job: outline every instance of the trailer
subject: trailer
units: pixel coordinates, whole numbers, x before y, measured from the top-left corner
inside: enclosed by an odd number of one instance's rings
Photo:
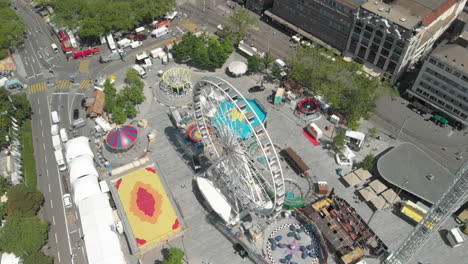
[[[152,31],[152,35],[153,35],[157,38],[164,36],[164,35],[168,34],[169,31],[167,27],[160,27],[162,28],[158,28]]]
[[[116,46],[112,35],[111,32],[106,38],[108,45],[111,51],[112,49],[112,51],[116,50]]]
[[[52,136],[52,143],[55,151],[61,150],[62,149],[60,137],[59,135],[54,135],[56,136]]]
[[[55,149],[54,154],[59,170],[61,171],[65,171],[67,168],[66,164],[65,163],[63,155],[62,150],[56,150]]]

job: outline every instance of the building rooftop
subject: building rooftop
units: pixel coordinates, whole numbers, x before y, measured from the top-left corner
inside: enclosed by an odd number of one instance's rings
[[[423,18],[436,11],[436,9],[448,2],[453,2],[453,0],[447,0],[443,1],[439,0],[400,0],[388,1],[388,3],[384,3],[383,1],[375,0],[371,0],[361,5],[362,7],[387,19],[407,29],[412,29],[424,20]],[[436,15],[436,17],[441,14]]]
[[[460,45],[456,44],[448,44],[437,47],[431,54],[431,56],[465,73],[468,73],[468,49]]]
[[[367,1],[368,0],[336,0],[339,2],[350,7],[358,8],[363,3]]]
[[[414,145],[409,143],[402,143],[379,158],[377,165],[377,169],[379,173],[386,181],[430,203],[434,204],[442,195],[449,185],[454,179],[454,175],[447,169],[438,163],[421,150]]]

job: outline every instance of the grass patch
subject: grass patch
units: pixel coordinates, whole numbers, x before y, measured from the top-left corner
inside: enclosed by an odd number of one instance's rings
[[[31,120],[27,118],[21,127],[22,147],[22,156],[25,182],[27,183],[27,186],[37,188],[37,181],[36,170],[35,159],[34,154],[33,139],[31,124]]]

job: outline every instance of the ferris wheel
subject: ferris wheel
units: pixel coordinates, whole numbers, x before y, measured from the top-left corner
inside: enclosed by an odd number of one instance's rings
[[[245,99],[239,91],[226,81],[218,77],[203,77],[194,87],[193,93],[194,113],[199,132],[204,146],[205,155],[211,160],[212,164],[205,174],[221,192],[239,216],[249,212],[253,212],[266,217],[274,217],[280,213],[283,206],[285,192],[283,175],[279,159],[274,146],[265,128],[264,123],[266,113],[258,102],[252,99]]]

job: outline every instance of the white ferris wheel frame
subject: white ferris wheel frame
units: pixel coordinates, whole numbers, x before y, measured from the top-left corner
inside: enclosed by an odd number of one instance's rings
[[[201,101],[201,95],[202,91],[207,84],[221,92],[229,101],[235,105],[238,111],[246,122],[255,138],[258,147],[260,147],[266,164],[273,188],[273,198],[269,197],[273,204],[269,212],[260,214],[271,217],[275,217],[280,213],[284,203],[285,197],[285,190],[283,173],[279,159],[272,141],[265,128],[262,122],[254,126],[252,125],[255,119],[260,120],[256,112],[252,111],[254,118],[248,118],[243,110],[247,107],[248,101],[235,87],[225,80],[219,77],[211,76],[206,76],[197,82],[193,89],[193,103],[195,111],[195,117],[198,128],[202,137],[202,141],[208,149],[211,156],[215,155],[220,160],[221,155],[216,148],[209,132],[206,120],[207,118],[202,111],[203,105]],[[241,107],[237,101],[240,98],[247,104]]]

